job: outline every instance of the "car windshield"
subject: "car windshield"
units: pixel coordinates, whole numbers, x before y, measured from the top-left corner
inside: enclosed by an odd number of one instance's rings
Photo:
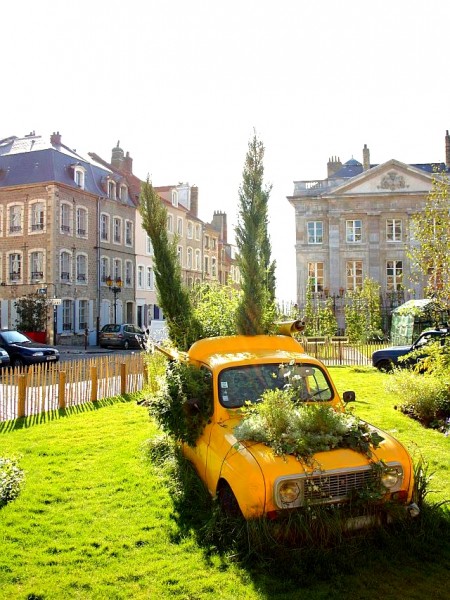
[[[8,331],[4,332],[1,332],[1,335],[5,342],[10,344],[13,343],[17,343],[30,342],[29,338],[17,331]]]
[[[247,402],[259,402],[265,390],[284,389],[291,387],[294,391],[294,398],[300,402],[311,402],[330,401],[333,396],[333,391],[325,373],[316,365],[291,363],[287,365],[269,364],[248,365],[224,369],[219,376],[219,399],[222,405],[228,408],[240,408]]]
[[[111,333],[116,333],[120,332],[120,325],[112,324],[108,324],[103,327],[102,332]]]

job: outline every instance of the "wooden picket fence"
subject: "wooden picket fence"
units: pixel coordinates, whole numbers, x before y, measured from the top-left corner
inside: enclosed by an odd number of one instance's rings
[[[134,353],[129,355],[113,355],[92,357],[84,360],[70,361],[53,364],[40,364],[29,367],[7,368],[0,371],[0,421],[4,421],[64,408],[115,396],[143,390],[145,372],[144,353]]]

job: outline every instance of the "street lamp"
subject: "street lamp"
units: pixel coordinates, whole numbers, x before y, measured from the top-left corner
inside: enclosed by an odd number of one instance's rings
[[[116,277],[115,281],[109,275],[106,280],[106,283],[109,289],[113,292],[114,296],[114,325],[117,321],[117,294],[121,292],[122,282],[121,277]]]

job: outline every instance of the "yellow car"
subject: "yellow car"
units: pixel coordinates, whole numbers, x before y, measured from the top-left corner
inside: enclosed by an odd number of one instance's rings
[[[183,444],[183,453],[192,463],[211,494],[217,496],[224,510],[231,515],[241,513],[246,519],[264,516],[273,518],[282,512],[312,505],[343,506],[358,492],[366,488],[376,476],[384,487],[383,501],[390,500],[405,506],[412,515],[419,511],[411,502],[413,486],[413,470],[411,458],[405,448],[386,432],[379,432],[383,439],[377,448],[371,448],[371,459],[364,453],[348,448],[339,448],[315,454],[312,461],[302,461],[291,455],[278,456],[267,445],[253,441],[238,440],[234,431],[243,418],[243,407],[246,402],[258,402],[266,389],[282,389],[286,382],[280,376],[280,365],[291,364],[304,384],[305,402],[309,404],[320,403],[341,412],[345,410],[345,406],[338,394],[326,368],[321,362],[305,354],[303,347],[290,333],[286,335],[231,336],[203,339],[193,344],[185,357],[189,364],[206,369],[211,374],[213,390],[213,407],[211,417],[194,445]],[[354,400],[354,392],[344,392],[344,398]]]

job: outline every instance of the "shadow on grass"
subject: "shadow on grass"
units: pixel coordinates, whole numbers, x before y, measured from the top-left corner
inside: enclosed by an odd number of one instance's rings
[[[63,409],[57,409],[29,416],[6,421],[0,422],[0,434],[9,432],[16,430],[25,429],[34,426],[51,422],[65,417],[69,417],[76,414],[95,411],[108,406],[119,403],[123,403],[133,401],[138,397],[138,393],[132,393],[99,400],[95,402],[88,402],[67,407]]]
[[[210,496],[190,464],[183,458],[179,449],[164,437],[149,440],[146,450],[149,460],[171,492],[173,507],[171,518],[174,525],[170,539],[176,544],[193,535],[209,564],[219,564],[220,570],[227,570],[231,563],[236,563],[248,573],[257,589],[267,598],[280,600],[285,598],[332,599],[366,599],[378,591],[386,598],[446,597],[450,551],[450,514],[440,506],[423,505],[420,517],[411,521],[400,520],[394,524],[349,533],[342,530],[342,521],[337,522],[335,515],[324,512],[317,518],[303,518],[292,514],[279,521],[230,519],[224,516],[215,501]],[[417,587],[418,595],[408,596],[405,591],[405,580],[409,581],[408,586]]]

